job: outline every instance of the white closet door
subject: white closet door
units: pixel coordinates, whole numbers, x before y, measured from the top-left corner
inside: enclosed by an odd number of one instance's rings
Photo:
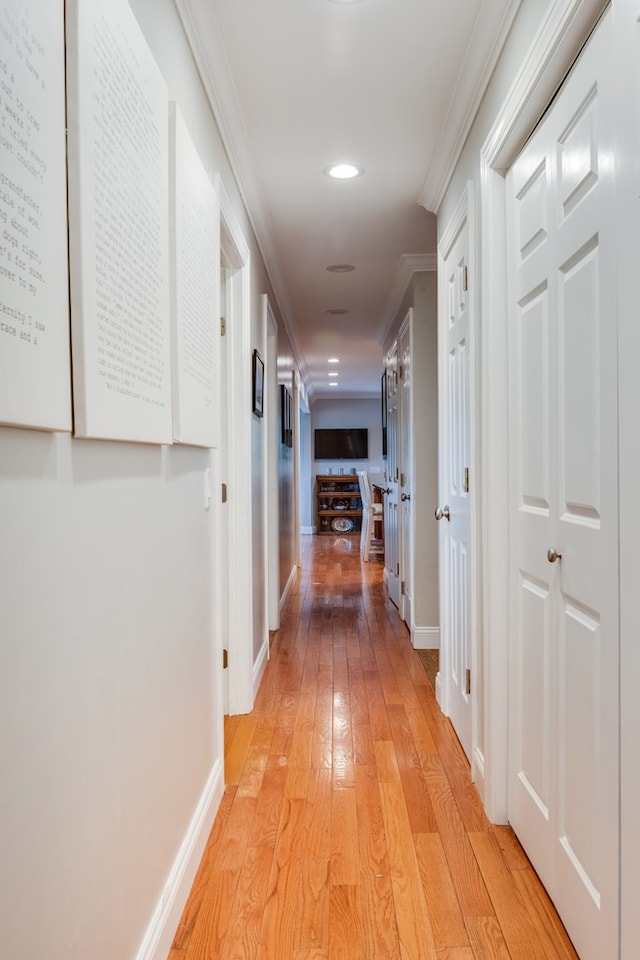
[[[440,518],[439,526],[440,542],[441,669],[445,690],[445,707],[468,758],[472,757],[471,608],[471,544],[469,478],[470,452],[470,255],[469,206],[474,200],[469,187],[458,210],[444,236],[440,252],[439,363],[440,447]]]
[[[400,614],[410,631],[412,626],[413,568],[413,549],[411,495],[413,484],[413,463],[412,448],[413,426],[412,403],[412,369],[411,354],[413,310],[411,308],[399,336],[399,352],[401,365],[400,392],[401,425],[400,500],[401,534],[400,539],[401,551],[400,574],[401,578],[400,597]]]
[[[510,359],[512,496],[511,501],[511,627],[509,819],[553,899],[582,960],[618,957],[617,923],[619,843],[618,783],[619,697],[619,623],[617,464],[617,329],[615,284],[614,161],[611,26],[608,15],[594,34],[555,101],[508,175],[508,209],[510,224]]]
[[[387,373],[386,379],[387,389],[387,459],[385,473],[386,484],[384,502],[385,574],[389,596],[397,607],[400,603],[400,542],[401,530],[399,520],[398,486],[399,478],[399,449],[401,441],[399,417],[399,371],[397,344],[386,363]]]

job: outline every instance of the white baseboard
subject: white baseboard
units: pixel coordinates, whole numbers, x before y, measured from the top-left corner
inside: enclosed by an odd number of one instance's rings
[[[259,689],[260,685],[269,657],[269,637],[267,636],[257,657],[254,663],[253,676],[253,683],[252,702],[254,702]]]
[[[296,576],[298,568],[294,565],[291,571],[287,582],[284,588],[280,599],[279,608],[281,613],[287,598]]]
[[[472,780],[475,784],[484,802],[485,794],[485,761],[483,753],[476,746],[473,750],[471,769]]]
[[[301,535],[315,535],[317,530],[317,526],[301,526]]]
[[[166,960],[199,865],[224,791],[223,761],[219,758],[215,763],[197,807],[174,862],[135,960]]]
[[[444,703],[444,693],[442,681],[440,672],[438,672],[435,679],[435,689],[436,701],[440,708],[442,713],[446,716],[447,714]]]
[[[429,649],[440,649],[440,627],[419,627],[412,624],[411,633],[412,645],[414,649],[424,650]]]

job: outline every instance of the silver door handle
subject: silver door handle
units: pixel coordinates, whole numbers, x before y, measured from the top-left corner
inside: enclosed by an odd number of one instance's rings
[[[547,559],[549,563],[554,563],[562,558],[562,554],[558,552],[555,548],[552,547],[547,550]]]
[[[411,497],[410,494],[404,494],[404,492],[401,496],[401,501],[410,501]]]
[[[442,508],[438,507],[435,512],[435,520],[440,521],[443,517],[450,521],[450,510],[448,505],[446,505]]]

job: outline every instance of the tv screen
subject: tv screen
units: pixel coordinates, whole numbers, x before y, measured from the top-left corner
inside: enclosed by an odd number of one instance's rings
[[[315,460],[345,460],[368,459],[368,428],[332,428],[328,429],[314,429]]]

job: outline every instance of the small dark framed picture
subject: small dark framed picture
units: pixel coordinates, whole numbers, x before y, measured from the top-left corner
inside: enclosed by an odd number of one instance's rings
[[[252,409],[254,414],[259,417],[263,417],[264,402],[264,364],[257,349],[253,350],[253,375],[252,379],[253,385],[253,392]]]
[[[280,384],[281,406],[281,443],[288,447],[293,447],[292,417],[291,394],[284,384]]]

